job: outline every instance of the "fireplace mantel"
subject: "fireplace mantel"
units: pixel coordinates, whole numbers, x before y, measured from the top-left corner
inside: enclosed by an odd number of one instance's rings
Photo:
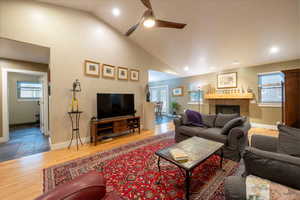
[[[239,99],[243,100],[241,99],[250,100],[254,98],[254,97],[253,93],[240,93],[224,94],[218,94],[214,93],[216,94],[205,94],[204,98],[209,100],[226,99]]]

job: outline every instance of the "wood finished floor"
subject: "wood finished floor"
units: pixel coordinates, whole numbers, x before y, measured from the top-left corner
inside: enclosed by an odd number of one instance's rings
[[[144,131],[140,134],[135,133],[131,135],[121,137],[108,142],[100,143],[96,146],[90,145],[85,145],[77,152],[75,148],[67,149],[55,150],[26,157],[0,163],[0,200],[30,200],[42,194],[43,184],[43,178],[42,169],[87,155],[106,150],[131,142],[144,139],[151,136],[174,130],[174,127],[172,123],[157,125],[155,131]],[[256,129],[252,128],[250,131],[250,135],[255,133],[273,136],[277,136],[277,132],[272,130],[260,129]]]

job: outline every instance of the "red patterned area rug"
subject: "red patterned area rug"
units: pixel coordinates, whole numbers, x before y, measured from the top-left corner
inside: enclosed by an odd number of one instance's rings
[[[80,175],[92,170],[96,170],[102,172],[107,180],[107,191],[117,191],[124,199],[145,200],[175,200],[183,199],[184,193],[184,178],[180,170],[174,165],[166,161],[161,160],[161,177],[158,171],[157,164],[157,157],[153,154],[158,150],[174,143],[174,133],[172,132],[132,143],[110,150],[67,162],[48,168],[44,169],[44,192],[48,191],[63,183],[67,182]],[[224,200],[224,185],[223,187],[224,178],[234,173],[237,169],[239,165],[238,163],[225,159],[223,166],[224,171],[219,169],[220,156],[214,155],[198,167],[194,169],[191,184],[191,199],[196,200]],[[160,177],[162,178],[159,184]]]

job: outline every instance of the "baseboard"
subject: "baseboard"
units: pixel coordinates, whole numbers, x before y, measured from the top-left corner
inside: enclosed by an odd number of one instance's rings
[[[277,130],[277,126],[275,125],[271,125],[265,124],[255,123],[251,122],[251,127],[256,128],[262,128],[266,129]]]
[[[51,150],[54,150],[66,148],[68,147],[71,141],[71,140],[60,143],[52,144],[51,140],[49,140],[50,144]],[[86,138],[81,138],[82,142],[85,144],[89,143],[90,141],[90,137],[84,137]],[[76,146],[76,139],[73,139],[71,147],[72,146]],[[78,140],[79,144],[81,143]]]
[[[34,122],[28,122],[24,123],[14,124],[9,124],[10,129],[11,127],[20,126],[33,125],[37,125],[40,123]]]
[[[3,143],[8,142],[9,139],[4,137],[0,137],[0,143]]]

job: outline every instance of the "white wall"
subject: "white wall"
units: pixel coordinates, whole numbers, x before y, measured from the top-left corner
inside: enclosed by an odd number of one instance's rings
[[[147,69],[154,69],[159,70],[169,67],[157,59],[116,31],[90,14],[75,10],[39,3],[32,1],[16,1],[12,0],[8,1],[0,0],[0,37],[3,37],[20,41],[27,42],[43,46],[50,47],[51,94],[52,93],[50,104],[50,127],[52,143],[60,143],[70,139],[71,127],[67,113],[71,97],[70,89],[73,81],[78,78],[82,84],[82,91],[79,97],[80,108],[84,111],[81,121],[81,136],[85,137],[89,136],[89,121],[91,117],[96,115],[96,93],[101,92],[121,92],[134,93],[136,96],[136,107],[138,115],[142,115],[142,105],[145,100],[144,88],[147,81]],[[85,59],[88,59],[118,66],[125,66],[139,69],[141,72],[141,80],[137,82],[111,80],[86,77],[83,72],[83,64]]]
[[[21,124],[35,122],[36,120],[35,114],[39,113],[40,108],[37,101],[22,101],[18,100],[17,95],[17,81],[19,81],[38,82],[38,76],[35,76],[18,73],[14,73],[10,72],[9,74],[8,72],[8,90],[9,118],[9,124]]]

